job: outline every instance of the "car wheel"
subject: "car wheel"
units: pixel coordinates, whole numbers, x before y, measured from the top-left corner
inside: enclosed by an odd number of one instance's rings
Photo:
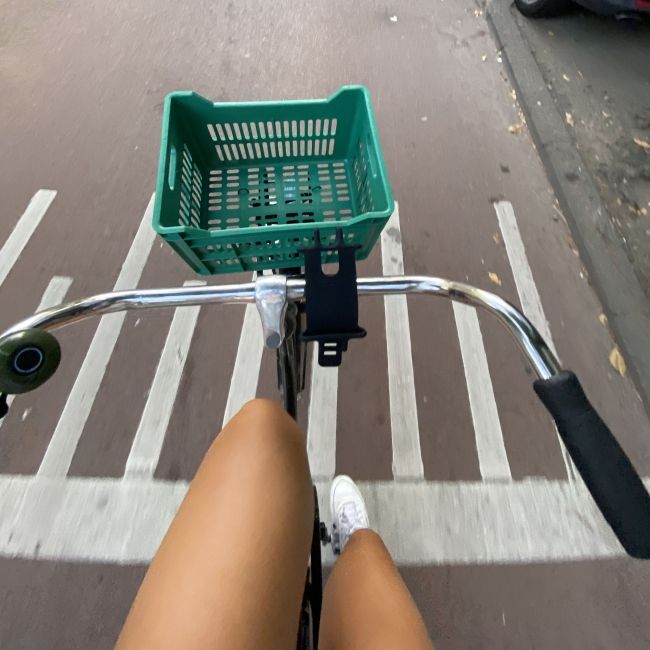
[[[570,4],[570,0],[514,0],[518,9],[523,15],[534,18],[555,16],[560,14],[567,10]]]

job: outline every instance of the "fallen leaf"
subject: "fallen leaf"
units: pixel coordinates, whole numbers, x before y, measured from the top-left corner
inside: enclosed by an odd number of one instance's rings
[[[647,151],[650,151],[650,143],[646,140],[639,138],[635,137],[634,140],[635,144],[636,144],[642,148]]]
[[[570,82],[570,77],[566,74],[564,73],[562,76],[562,77],[566,82]]]
[[[396,15],[391,15],[389,19],[391,22],[396,23],[397,21],[398,20]]]
[[[487,56],[485,53],[483,56],[482,54],[481,61],[484,62],[487,60]]]
[[[604,118],[606,119],[611,117],[611,114],[606,111],[602,110],[601,112]]]
[[[574,127],[575,126],[574,119],[571,113],[567,112],[565,114],[565,119],[566,123],[572,127]]]
[[[570,235],[566,235],[565,237],[565,241],[574,255],[578,256],[578,251],[574,240]]]
[[[428,121],[428,117],[427,116],[423,116],[420,118],[421,122],[426,122]]]
[[[553,31],[550,30],[547,32],[549,36],[554,37],[555,35]]]
[[[489,279],[495,284],[499,286],[503,285],[502,284],[501,280],[497,274],[493,272],[489,272],[488,275]]]
[[[523,123],[519,123],[511,125],[508,127],[508,131],[512,134],[520,134],[523,129]]]
[[[608,319],[606,315],[607,314],[601,313],[598,317],[599,322],[604,326],[607,326],[608,322]]]
[[[492,236],[494,242],[498,245],[501,243],[501,238],[499,233],[497,232],[495,232]]]
[[[621,376],[625,376],[626,372],[626,366],[625,361],[619,350],[618,346],[614,346],[609,355],[609,361],[612,366]]]

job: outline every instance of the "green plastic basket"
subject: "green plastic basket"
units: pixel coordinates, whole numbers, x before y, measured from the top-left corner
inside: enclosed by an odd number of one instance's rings
[[[368,256],[394,207],[369,95],[363,86],[345,86],[328,99],[280,102],[214,103],[192,92],[174,92],[166,97],[153,222],[154,228],[196,272],[203,275],[304,266],[299,249],[313,245],[315,229],[320,230],[322,243],[334,242],[336,228],[341,227],[345,241],[359,246],[357,260]],[[335,252],[324,254],[323,262],[337,261]]]

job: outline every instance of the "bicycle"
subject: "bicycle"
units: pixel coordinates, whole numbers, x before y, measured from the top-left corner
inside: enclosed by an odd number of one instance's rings
[[[327,100],[260,104],[212,104],[190,93],[173,94],[166,100],[154,226],[194,270],[207,275],[237,270],[274,271],[243,284],[124,291],[100,294],[43,311],[19,322],[0,335],[0,394],[19,394],[39,387],[55,373],[62,352],[51,330],[85,319],[117,311],[223,303],[256,303],[261,319],[265,345],[277,351],[278,385],[285,410],[295,418],[298,410],[298,396],[304,385],[308,342],[318,343],[318,363],[328,366],[339,366],[350,339],[363,337],[366,331],[358,326],[358,296],[415,294],[446,298],[484,309],[496,316],[515,338],[538,377],[533,387],[556,423],[561,438],[599,508],[628,555],[650,560],[650,498],[628,457],[589,402],[575,374],[564,369],[532,323],[518,309],[496,294],[466,284],[429,276],[356,277],[356,261],[368,254],[394,208],[368,96],[362,87],[346,87]],[[316,502],[310,558],[300,616],[297,648],[317,648],[322,594],[321,545],[332,542],[329,530],[321,523]],[[202,133],[206,124],[218,171],[208,169],[209,179],[221,178],[202,188],[201,171],[185,148],[179,162],[174,144],[182,125],[174,120],[177,100],[198,106]],[[337,130],[353,142],[350,150],[358,156],[348,167],[332,161]],[[339,220],[328,218],[337,194],[341,205],[356,205],[359,215]],[[294,156],[301,150],[309,162],[287,165],[284,153],[278,158],[280,143]],[[343,176],[349,192],[325,192]],[[273,143],[273,156],[248,167],[245,161],[269,152]],[[264,120],[231,121],[261,111],[269,113]],[[324,156],[314,154],[314,138],[324,134],[328,139],[321,139]],[[322,263],[339,262],[337,274],[324,274]],[[275,119],[290,107],[306,114]],[[345,111],[356,111],[357,125],[347,125]],[[323,119],[323,111],[339,104],[340,110]],[[166,210],[176,221],[174,226],[164,225]],[[354,209],[339,206],[339,216],[345,216]],[[277,166],[292,167],[291,174],[280,173]],[[218,219],[215,229],[207,226]],[[222,210],[227,216],[215,217]]]

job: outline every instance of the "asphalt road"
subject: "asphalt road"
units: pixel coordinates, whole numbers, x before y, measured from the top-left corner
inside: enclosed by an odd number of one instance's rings
[[[650,474],[649,424],[633,384],[608,362],[614,344],[517,107],[484,18],[473,2],[411,2],[403,7],[375,2],[250,3],[82,2],[3,1],[0,31],[0,197],[0,251],[23,224],[42,218],[20,255],[0,266],[0,329],[52,298],[71,299],[130,283],[143,287],[175,286],[193,278],[190,270],[142,226],[154,185],[162,101],[170,90],[191,89],[218,101],[325,97],[345,83],[364,83],[372,94],[393,191],[399,203],[399,236],[386,237],[358,272],[372,276],[402,256],[405,271],[464,280],[544,311],[538,326],[549,331],[564,365],[572,368],[644,476]],[[303,400],[301,422],[309,431],[310,459],[323,495],[332,473],[346,472],[362,482],[373,520],[390,545],[439,648],[646,648],[650,639],[648,565],[626,558],[565,464],[555,431],[531,390],[532,373],[509,337],[489,316],[422,299],[408,301],[411,355],[392,327],[406,312],[369,299],[361,304],[360,323],[370,331],[366,340],[355,341],[336,376],[314,372]],[[255,319],[235,307],[133,315],[70,327],[59,334],[65,357],[57,375],[44,389],[16,399],[0,430],[0,645],[4,648],[110,648],[146,566],[205,450],[227,414],[249,395],[275,396],[273,355],[260,352]],[[134,437],[145,428],[160,436],[162,446],[149,475],[127,478]],[[401,436],[419,442],[421,473],[406,477],[412,460],[395,441]],[[158,362],[168,357],[177,383],[156,382]],[[409,426],[398,433],[395,407],[410,404]],[[151,424],[146,413],[173,404],[168,420]],[[395,375],[395,354],[407,365]]]

